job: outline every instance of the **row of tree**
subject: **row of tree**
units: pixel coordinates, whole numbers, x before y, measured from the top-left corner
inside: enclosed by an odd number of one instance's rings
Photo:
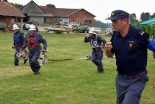
[[[24,5],[16,3],[12,3],[16,8],[21,9]],[[48,6],[50,8],[55,8],[57,7],[53,4],[49,4],[45,5]],[[8,2],[8,0],[0,0],[1,1]]]
[[[155,13],[152,15],[148,12],[145,13],[143,12],[140,17],[141,21],[138,21],[136,17],[136,15],[137,14],[133,13],[129,15],[129,20],[131,24],[135,27],[141,28],[142,29],[151,35],[153,35],[153,34],[155,31],[154,29],[155,27],[154,25],[150,25],[142,27],[139,27],[139,25],[140,23],[153,18],[155,17]]]
[[[131,24],[141,22],[151,19],[155,17],[155,12],[152,16],[149,12],[143,13],[145,12],[141,13],[140,19],[142,20],[140,21],[138,21],[138,20],[135,13],[130,14],[129,17],[130,23],[133,23]]]
[[[12,3],[16,8],[21,9],[24,5],[16,3]],[[55,8],[57,7],[53,4],[49,4],[45,5],[48,6],[50,8]]]

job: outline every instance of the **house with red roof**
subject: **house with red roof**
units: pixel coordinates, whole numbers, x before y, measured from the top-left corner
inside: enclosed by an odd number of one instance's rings
[[[17,20],[21,20],[20,21],[22,25],[22,18],[26,17],[22,14],[24,13],[21,13],[16,7],[15,8],[13,4],[12,6],[12,4],[8,2],[0,1],[0,29],[4,29],[6,31],[12,30],[13,20],[16,20],[18,22]]]
[[[33,21],[38,21],[41,25],[42,23],[53,24],[57,24],[61,22],[65,22],[68,23],[72,22],[76,22],[81,25],[95,26],[94,25],[94,17],[96,16],[91,13],[82,8],[83,9],[78,9],[62,8],[50,8],[46,6],[39,6],[33,1],[31,1],[22,8],[20,10],[26,17],[24,18],[24,22]]]

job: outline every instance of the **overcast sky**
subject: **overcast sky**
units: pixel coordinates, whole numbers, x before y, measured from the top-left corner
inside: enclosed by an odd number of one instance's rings
[[[79,9],[83,8],[88,11],[95,15],[96,16],[95,19],[98,20],[99,20],[105,23],[109,21],[105,20],[105,18],[107,18],[109,14],[110,17],[111,12],[114,10],[119,9],[124,10],[130,13],[135,13],[137,17],[138,21],[140,18],[140,14],[143,12],[148,12],[152,15],[154,12],[155,14],[155,0],[33,0],[35,2],[39,5],[45,6],[47,4],[53,4],[57,7],[55,8],[74,8]],[[8,0],[9,2],[16,3],[20,4],[25,5],[31,1],[31,0]]]

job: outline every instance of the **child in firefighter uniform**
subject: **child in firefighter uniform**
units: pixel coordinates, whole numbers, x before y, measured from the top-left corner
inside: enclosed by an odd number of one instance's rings
[[[28,58],[29,56],[29,63],[31,68],[34,73],[34,74],[38,74],[40,73],[39,71],[41,67],[38,61],[37,61],[40,55],[42,49],[43,54],[45,52],[47,47],[47,43],[46,41],[42,36],[42,35],[37,32],[36,33],[36,29],[34,25],[30,25],[29,33],[26,35],[25,39],[24,44],[20,51],[22,52],[26,47],[28,47],[29,53]],[[43,50],[40,44],[43,43]]]
[[[24,33],[22,33],[19,29],[19,28],[15,23],[13,26],[13,29],[12,29],[14,33],[13,38],[14,42],[13,43],[13,47],[11,47],[16,49],[16,51],[14,57],[15,57],[14,60],[15,66],[18,66],[19,64],[19,58],[17,56],[18,52],[19,54],[19,49],[23,46],[24,38]],[[24,65],[27,61],[27,58],[25,56],[24,61]],[[25,50],[24,50],[25,52],[27,51]]]
[[[91,28],[89,32],[89,34],[87,34],[84,40],[85,44],[87,41],[88,43],[89,41],[92,48],[92,62],[97,66],[97,70],[99,73],[103,73],[104,71],[102,63],[103,54],[105,43],[106,45],[106,40],[101,37],[97,35],[96,34],[95,29],[93,28]]]

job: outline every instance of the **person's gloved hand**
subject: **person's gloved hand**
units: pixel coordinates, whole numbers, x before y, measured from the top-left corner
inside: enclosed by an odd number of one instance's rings
[[[13,49],[16,47],[13,45],[12,48]]]
[[[22,51],[23,50],[19,49],[19,52],[22,53]]]
[[[87,39],[89,37],[91,36],[88,34],[86,34]]]
[[[100,49],[104,52],[104,48]]]
[[[42,50],[43,55],[46,51],[45,49],[42,49]]]

